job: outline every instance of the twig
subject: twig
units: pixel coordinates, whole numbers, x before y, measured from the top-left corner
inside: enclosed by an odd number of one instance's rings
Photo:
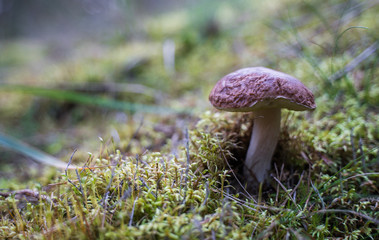
[[[30,189],[21,189],[23,190],[19,190],[8,192],[0,192],[0,196],[5,198],[13,195],[16,197],[14,198],[20,199],[23,197],[27,196],[32,197],[37,199],[41,199],[46,201],[50,203],[56,203],[56,200],[51,198],[46,195],[42,194],[37,191],[34,191]],[[28,200],[27,198],[26,200]]]

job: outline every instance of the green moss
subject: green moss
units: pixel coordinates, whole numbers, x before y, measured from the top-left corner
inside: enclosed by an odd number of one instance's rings
[[[8,94],[0,96],[2,105],[0,117],[6,129],[19,128],[19,136],[38,133],[42,141],[33,144],[44,145],[46,151],[62,156],[67,162],[74,146],[79,145],[79,150],[74,156],[73,163],[90,167],[66,172],[53,170],[43,171],[28,170],[30,180],[17,177],[17,169],[8,165],[1,168],[10,178],[0,178],[0,239],[248,239],[323,238],[376,239],[379,215],[377,210],[378,198],[379,94],[377,56],[373,54],[356,67],[337,79],[330,77],[336,72],[355,60],[358,55],[377,40],[375,30],[378,24],[376,16],[377,5],[369,7],[363,3],[357,9],[352,2],[335,1],[323,2],[309,1],[296,4],[290,1],[274,1],[271,5],[243,4],[244,9],[229,8],[225,2],[215,10],[215,16],[199,16],[183,11],[147,22],[144,29],[147,39],[139,42],[124,42],[111,47],[80,48],[70,59],[36,72],[26,69],[15,72],[10,68],[7,78],[21,83],[72,88],[90,92],[92,86],[99,84],[138,84],[144,94],[124,91],[110,93],[115,99],[127,101],[193,109],[192,115],[173,114],[163,118],[153,114],[129,113],[93,108],[70,103],[58,104],[51,101]],[[302,80],[315,94],[317,106],[316,111],[303,113],[283,110],[280,138],[273,159],[270,181],[260,189],[247,192],[243,175],[243,163],[250,137],[254,116],[250,113],[229,113],[213,110],[205,103],[212,85],[223,75],[235,69],[253,65],[263,65],[287,72]],[[162,58],[162,40],[171,38],[176,43],[175,72],[166,72]],[[6,53],[9,59],[0,59],[0,67],[19,66],[25,61],[11,45]],[[44,53],[38,47],[36,55],[39,60]],[[209,32],[209,24],[217,28],[217,32]],[[354,28],[350,26],[362,26],[370,29]],[[100,96],[109,94],[105,89]],[[86,151],[95,152],[87,156]]]

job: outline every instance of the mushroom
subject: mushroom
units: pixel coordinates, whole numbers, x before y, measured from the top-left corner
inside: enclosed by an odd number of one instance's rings
[[[316,108],[312,92],[302,83],[297,79],[285,73],[262,67],[252,67],[238,70],[227,75],[217,82],[209,96],[209,100],[214,107],[220,110],[235,112],[254,112],[254,123],[250,142],[245,161],[244,176],[248,183],[256,182],[261,183],[266,179],[271,164],[271,160],[278,141],[280,130],[281,108],[285,108],[297,111],[312,110]]]

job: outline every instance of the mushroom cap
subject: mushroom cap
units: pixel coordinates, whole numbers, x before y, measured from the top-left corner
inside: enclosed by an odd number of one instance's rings
[[[216,83],[209,96],[209,100],[214,107],[221,110],[236,112],[246,112],[268,108],[285,108],[296,111],[313,110],[316,106],[312,92],[302,83],[297,79],[285,73],[262,67],[252,67],[250,68],[244,68],[231,73],[225,76]]]

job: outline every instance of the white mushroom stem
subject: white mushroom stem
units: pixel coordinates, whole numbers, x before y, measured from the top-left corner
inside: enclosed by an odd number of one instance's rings
[[[246,180],[256,180],[260,182],[264,181],[270,168],[272,156],[276,147],[280,132],[281,108],[272,108],[270,109],[266,109],[254,111],[254,116],[255,116],[251,139],[245,161],[244,173]]]

